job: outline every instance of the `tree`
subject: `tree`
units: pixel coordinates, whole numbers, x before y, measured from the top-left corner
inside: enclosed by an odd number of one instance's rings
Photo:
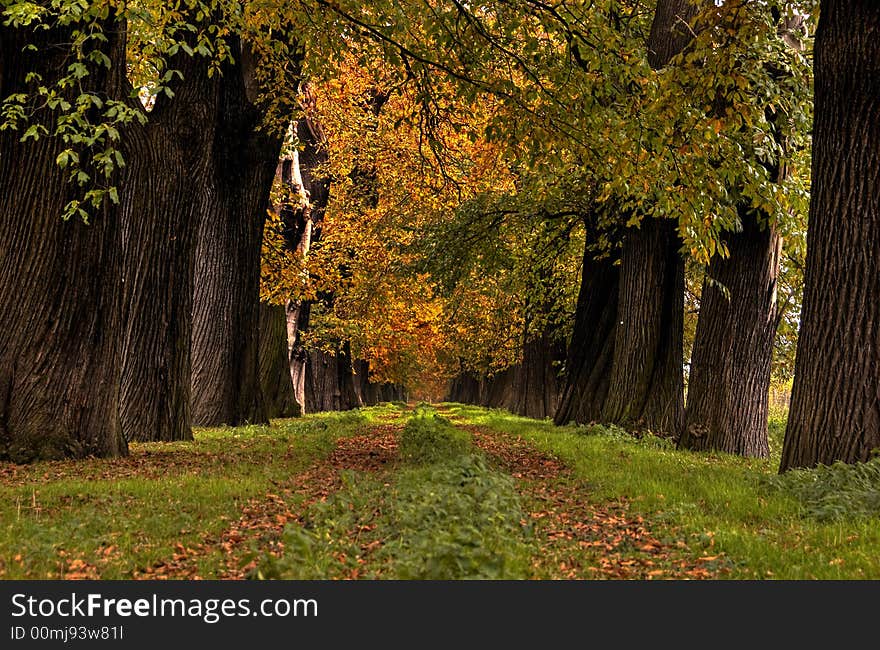
[[[210,59],[200,54],[191,55],[181,50],[168,61],[169,68],[180,72],[180,77],[168,82],[174,99],[158,96],[145,124],[133,124],[124,134],[121,148],[127,163],[120,193],[122,211],[126,332],[123,340],[124,348],[120,414],[126,439],[141,441],[167,441],[191,439],[191,362],[192,306],[195,253],[201,213],[199,198],[214,156],[214,135],[217,125],[220,88],[217,77],[209,77]]]
[[[293,285],[299,287],[302,275],[302,250],[311,239],[310,205],[302,187],[298,166],[298,155],[295,149],[284,154],[276,169],[273,206],[264,234],[262,259],[259,347],[259,364],[262,388],[269,417],[288,417],[302,415],[302,406],[298,401],[292,378],[292,363],[288,335],[287,306],[292,288],[279,282],[279,278],[289,278],[292,272],[295,277]]]
[[[565,363],[564,384],[554,418],[556,425],[564,425],[573,422],[583,423],[601,420],[603,407],[608,391],[614,347],[616,339],[618,294],[619,290],[619,267],[613,257],[601,256],[594,250],[588,237],[584,249],[581,278],[574,323]]]
[[[714,257],[711,262],[703,288],[693,352],[688,390],[687,425],[679,442],[680,447],[698,450],[713,449],[746,456],[766,457],[769,453],[767,434],[768,400],[773,344],[777,323],[777,301],[776,284],[782,242],[775,227],[759,221],[754,214],[742,215],[744,231],[731,234],[728,242],[729,258]]]
[[[268,422],[268,414],[260,380],[259,361],[259,302],[260,256],[269,197],[285,130],[278,115],[269,115],[265,100],[261,100],[257,72],[260,62],[251,45],[233,37],[231,44],[232,61],[221,67],[222,83],[210,170],[205,177],[200,196],[201,223],[196,256],[192,351],[192,403],[194,423],[203,426],[233,425]],[[292,82],[295,86],[301,55],[293,48],[290,62]]]
[[[567,367],[567,383],[555,422],[597,420],[642,427],[673,435],[680,431],[684,415],[683,378],[682,370],[683,354],[684,262],[679,252],[681,245],[674,220],[641,217],[637,226],[626,230],[619,258],[619,271],[596,269],[585,261],[584,273],[597,273],[595,278],[584,277],[582,288],[593,294],[580,299],[581,316],[577,318],[571,345],[587,345],[586,350],[571,350]],[[690,42],[692,35],[689,25],[698,12],[697,5],[687,0],[661,0],[656,8],[646,48],[648,62],[654,70],[664,67]],[[612,312],[614,325],[613,345],[604,333]],[[594,301],[616,299],[616,306]],[[602,281],[611,282],[616,286],[595,286]],[[625,223],[632,216],[623,211]]]
[[[791,403],[780,470],[841,462],[867,461],[880,445],[880,273],[876,272],[880,264],[880,38],[880,7],[875,3],[822,0],[815,40],[813,153],[804,296]]]
[[[265,401],[267,416],[271,418],[285,418],[301,415],[301,408],[295,399],[290,369],[286,316],[284,306],[260,302],[259,309],[259,364],[261,388]]]
[[[99,108],[116,96],[123,81],[120,66],[93,65],[95,58],[112,57],[118,61],[124,50],[123,34],[111,18],[87,14],[72,17],[63,13],[40,20],[12,20],[5,14],[0,25],[0,100],[4,101],[0,146],[0,289],[3,303],[0,312],[0,458],[20,462],[49,458],[124,455],[128,452],[118,416],[122,332],[119,218],[110,204],[94,210],[86,223],[78,215],[65,220],[60,219],[70,201],[77,199],[77,185],[70,183],[70,172],[55,161],[75,156],[82,162],[82,173],[95,172],[94,150],[70,144],[62,135],[68,104],[75,113],[79,92],[58,89],[63,78],[68,77],[70,66],[88,66],[91,72],[78,85],[86,108],[78,115],[83,121],[110,127],[117,125]],[[99,148],[108,140],[97,138]]]
[[[797,220],[794,214],[770,214],[760,201],[738,188],[733,192],[742,196],[735,229],[726,236],[726,247],[711,258],[704,284],[693,349],[688,390],[687,421],[678,446],[693,449],[712,449],[748,456],[766,457],[769,453],[767,426],[773,345],[779,319],[777,289],[782,247],[781,230]],[[803,17],[796,14],[788,18],[766,8],[757,12],[736,14],[734,26],[739,33],[752,32],[756,38],[743,41],[769,43],[770,47],[740,58],[739,71],[752,78],[752,88],[760,88],[773,99],[772,106],[764,108],[764,117],[772,136],[772,149],[764,154],[760,170],[782,191],[792,195],[788,170],[798,149],[796,129],[806,126],[809,102],[802,99],[806,83],[803,35],[792,29],[802,24]],[[722,120],[731,107],[723,84],[709,90],[715,95],[709,102]]]
[[[333,300],[332,293],[324,292],[307,299],[292,300],[287,306],[288,336],[291,341],[291,365],[295,391],[304,413],[352,409],[361,405],[355,386],[350,346],[347,341],[339,341],[331,350],[307,346],[305,340],[309,332],[316,299],[330,304]],[[311,237],[301,243],[303,258],[321,241],[325,209],[330,199],[330,180],[327,167],[329,158],[325,131],[316,114],[317,99],[313,86],[305,87],[304,99],[307,114],[297,122],[296,133],[301,149],[297,155],[303,189],[307,192],[310,207]]]

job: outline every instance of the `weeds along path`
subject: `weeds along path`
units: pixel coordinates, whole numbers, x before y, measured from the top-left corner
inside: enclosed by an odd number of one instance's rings
[[[654,532],[655,526],[643,516],[632,512],[624,499],[598,504],[587,483],[559,460],[542,453],[526,441],[486,427],[462,424],[456,415],[440,411],[457,426],[470,433],[475,446],[480,449],[494,466],[513,477],[535,537],[535,542],[540,551],[533,559],[535,578],[545,579],[713,579],[722,577],[726,570],[719,565],[717,556],[694,558],[682,536],[672,534],[668,527],[662,525],[662,533]]]
[[[284,550],[281,540],[283,532],[289,522],[300,522],[311,504],[325,500],[342,486],[341,473],[346,470],[382,474],[392,469],[397,459],[397,435],[402,426],[395,424],[372,425],[365,433],[337,439],[334,449],[329,456],[315,461],[306,471],[298,473],[285,482],[273,482],[277,489],[258,498],[251,498],[242,510],[240,517],[218,536],[205,537],[198,544],[187,546],[179,544],[172,557],[134,575],[135,579],[246,579],[263,554],[280,555]],[[222,553],[224,569],[216,575],[200,576],[200,562],[213,553]]]

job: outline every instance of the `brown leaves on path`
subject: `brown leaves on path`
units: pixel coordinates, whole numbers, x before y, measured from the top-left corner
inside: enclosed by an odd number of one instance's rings
[[[472,434],[474,442],[496,466],[514,477],[525,508],[541,549],[533,564],[536,577],[570,579],[708,579],[720,577],[725,571],[723,557],[718,555],[694,558],[683,539],[659,539],[652,531],[651,522],[631,511],[625,498],[609,503],[597,503],[587,484],[576,477],[572,471],[558,460],[540,452],[525,440],[497,432],[487,427],[461,426]]]
[[[301,521],[311,503],[325,500],[342,486],[340,475],[343,470],[378,473],[388,471],[397,461],[397,433],[400,425],[379,425],[371,428],[367,433],[339,439],[329,457],[317,460],[306,471],[299,473],[282,483],[275,483],[276,490],[261,497],[250,499],[243,509],[240,517],[218,536],[205,537],[196,545],[187,548],[179,543],[171,557],[135,574],[135,579],[246,579],[257,564],[257,558],[252,557],[252,549],[278,556],[284,551],[281,539],[288,522]],[[199,576],[199,561],[219,548],[222,552],[224,568],[218,575]]]

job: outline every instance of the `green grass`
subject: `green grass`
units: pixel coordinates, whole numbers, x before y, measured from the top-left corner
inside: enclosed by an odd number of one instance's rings
[[[467,453],[471,450],[470,438],[466,432],[453,426],[449,421],[438,414],[436,410],[419,407],[414,414],[406,423],[400,435],[399,454],[404,461],[416,464],[427,464],[451,459]]]
[[[401,462],[373,475],[343,473],[344,487],[323,504],[308,507],[306,528],[292,527],[287,546],[299,559],[289,565],[265,563],[267,575],[310,577],[523,577],[528,571],[526,555],[540,553],[535,535],[520,526],[523,504],[517,498],[509,477],[482,462],[462,432],[448,424],[485,426],[526,440],[571,468],[589,500],[601,505],[626,501],[629,513],[641,513],[657,539],[686,540],[695,556],[723,553],[731,579],[880,579],[879,461],[861,467],[836,467],[777,476],[786,413],[773,412],[770,423],[771,459],[745,459],[723,454],[678,451],[666,440],[652,437],[632,438],[623,430],[607,427],[554,427],[552,423],[513,416],[506,412],[452,404],[411,410],[402,405],[388,404],[357,412],[320,414],[258,426],[197,430],[194,441],[165,444],[136,444],[126,459],[44,462],[26,466],[0,465],[0,578],[39,579],[73,576],[125,580],[174,557],[179,549],[205,545],[196,560],[200,577],[220,576],[230,557],[216,543],[237,522],[249,500],[277,493],[294,509],[302,498],[291,488],[297,476],[331,452],[337,440],[380,424],[416,422],[402,438]]]
[[[289,525],[284,536],[285,553],[279,558],[266,554],[255,575],[262,578],[303,579],[348,578],[446,580],[475,579],[523,579],[530,575],[530,557],[539,550],[531,546],[519,497],[511,477],[488,466],[481,454],[473,452],[468,435],[431,409],[418,408],[399,435],[401,463],[386,475],[377,476],[347,471],[344,477],[344,488],[325,501],[312,504],[302,524]]]
[[[454,421],[487,426],[530,441],[544,451],[557,456],[593,487],[596,500],[624,498],[653,520],[694,534],[712,536],[715,550],[724,552],[734,562],[729,578],[742,579],[880,579],[880,517],[853,515],[828,521],[812,516],[796,491],[775,487],[771,477],[776,476],[784,424],[777,412],[770,423],[771,459],[745,459],[724,454],[679,451],[656,440],[628,438],[613,431],[608,435],[578,435],[576,426],[554,427],[552,423],[517,417],[503,411],[449,404],[445,406]]]
[[[21,467],[5,465],[0,476],[0,577],[11,579],[59,578],[68,573],[80,573],[78,563],[83,562],[105,579],[125,579],[173,555],[177,544],[187,547],[218,534],[239,518],[242,507],[251,498],[279,490],[291,477],[331,451],[337,437],[354,434],[372,422],[395,422],[404,411],[391,405],[360,412],[324,414],[274,422],[272,426],[255,426],[196,430],[193,442],[133,444],[128,459],[43,462]],[[215,575],[224,559],[220,551],[201,560],[203,575]]]

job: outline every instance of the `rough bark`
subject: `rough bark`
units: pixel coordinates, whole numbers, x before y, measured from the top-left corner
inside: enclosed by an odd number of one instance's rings
[[[684,420],[683,360],[684,263],[679,253],[679,244],[675,223],[671,221],[647,220],[627,234],[621,257],[616,333],[609,386],[601,416],[601,420],[622,425],[643,428],[666,435],[678,436]]]
[[[123,235],[126,334],[125,332],[120,416],[127,439],[142,441],[171,441],[191,438],[191,333],[194,260],[200,213],[198,198],[213,156],[213,137],[217,117],[218,79],[207,77],[208,61],[201,57],[182,54],[173,59],[170,67],[182,71],[183,79],[176,85],[174,99],[159,98],[146,126],[133,125],[124,134],[127,165],[121,199]]]
[[[517,363],[484,379],[480,404],[492,408],[502,408],[519,415],[539,419],[554,416],[559,398],[559,384],[556,365],[564,358],[565,350],[553,342],[551,332],[547,331],[540,337],[529,339],[523,344],[522,359]]]
[[[268,416],[260,380],[259,361],[259,295],[261,244],[270,191],[283,138],[283,129],[264,126],[265,112],[258,103],[253,58],[248,47],[241,48],[232,40],[235,63],[224,65],[211,168],[200,194],[201,220],[196,257],[193,311],[192,366],[192,407],[194,424],[203,426],[236,425],[247,423],[268,423]]]
[[[647,45],[647,58],[650,66],[655,69],[661,68],[668,64],[672,58],[681,52],[688,46],[694,35],[690,24],[699,12],[699,6],[703,0],[660,0],[657,5],[652,23]]]
[[[767,429],[772,353],[776,327],[776,288],[782,239],[773,227],[759,225],[756,215],[741,210],[743,231],[727,235],[729,258],[713,257],[703,287],[691,364],[685,428],[679,441],[679,447],[697,450],[717,450],[745,456],[764,457],[769,455]],[[719,284],[728,290],[729,297],[721,292]]]
[[[56,157],[65,147],[58,139],[46,136],[21,143],[21,132],[0,131],[0,358],[0,459],[21,462],[50,458],[125,455],[127,451],[118,416],[122,332],[120,258],[118,216],[107,210],[93,215],[88,225],[75,218],[64,222],[60,215],[72,195],[66,180],[68,172],[56,166]],[[65,71],[71,36],[67,30],[36,31],[0,25],[0,102],[10,94],[35,90],[24,81],[27,72],[39,71],[45,84],[53,84]],[[87,89],[102,96],[113,95],[123,76],[124,30],[109,30],[106,48],[114,64],[111,70],[94,71],[83,82]],[[45,108],[34,112],[31,123],[53,124]],[[24,50],[27,45],[37,45],[37,52]]]
[[[819,23],[815,41],[815,62],[812,178],[803,305],[790,410],[780,470],[841,462],[867,461],[880,445],[880,244],[880,4],[866,0],[851,2],[826,0],[821,3]]]
[[[712,449],[745,456],[765,457],[770,455],[767,430],[773,342],[778,324],[776,295],[781,239],[774,226],[768,216],[741,205],[738,210],[742,231],[727,234],[728,258],[713,257],[703,287],[691,365],[685,428],[679,441],[679,447],[700,450]],[[804,43],[797,37],[804,17],[794,15],[781,23],[778,34],[789,47],[802,51]],[[765,163],[766,169],[777,183],[785,179],[785,165]],[[779,117],[769,106],[766,117],[772,122]],[[729,299],[719,290],[718,284],[729,289]],[[774,75],[786,74],[780,70],[771,70]]]
[[[594,260],[588,246],[585,254],[574,328],[565,365],[564,382],[554,418],[555,423],[606,421],[624,425],[645,427],[669,435],[678,435],[684,419],[683,374],[683,311],[684,265],[679,255],[674,224],[646,220],[639,229],[630,229],[625,237],[618,267],[612,259]],[[661,0],[656,9],[647,45],[648,61],[654,69],[663,67],[687,46],[693,35],[688,23],[698,14],[696,4],[687,0]]]
[[[646,220],[636,229],[630,229],[625,238],[621,258],[618,322],[610,382],[601,418],[621,425],[643,427],[659,433],[676,437],[680,434],[684,420],[683,371],[683,316],[684,264],[678,252],[680,246],[674,223]],[[689,25],[698,12],[697,3],[690,0],[661,0],[656,9],[647,45],[649,65],[656,69],[664,67],[689,44],[694,34]]]
[[[403,385],[391,382],[386,382],[378,385],[379,402],[390,402],[407,401],[407,393],[406,389]]]
[[[480,403],[481,406],[485,406],[491,408],[502,408],[511,410],[516,398],[516,389],[515,382],[519,365],[509,367],[485,378]]]
[[[305,368],[305,411],[309,413],[350,410],[362,406],[354,385],[354,375],[349,345],[346,341],[332,353],[321,350],[311,350],[307,352]]]
[[[575,321],[564,368],[563,384],[554,417],[555,424],[564,425],[570,422],[586,423],[601,419],[601,410],[607,393],[615,342],[619,283],[619,268],[611,258],[595,259],[593,252],[587,244],[584,253],[581,282],[575,314]]]
[[[513,399],[503,406],[514,413],[530,418],[541,419],[554,416],[560,396],[560,389],[557,365],[564,357],[564,352],[553,339],[552,332],[546,330],[542,336],[528,341],[524,345],[522,362],[513,368]]]
[[[259,311],[259,358],[260,380],[268,418],[281,418],[294,417],[301,414],[301,409],[295,398],[289,363],[285,307],[281,305],[272,305],[260,302]]]

